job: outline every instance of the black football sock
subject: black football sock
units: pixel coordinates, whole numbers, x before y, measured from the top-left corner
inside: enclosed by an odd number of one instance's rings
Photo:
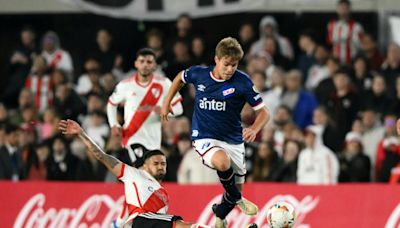
[[[212,209],[217,217],[221,219],[225,219],[228,214],[232,211],[236,204],[235,203],[228,200],[229,197],[227,197],[228,193],[225,192],[222,197],[221,203],[217,205],[218,204],[214,204]]]
[[[224,171],[217,171],[220,181],[222,184],[225,190],[228,194],[225,194],[227,199],[228,200],[234,203],[241,199],[242,196],[238,188],[235,183],[235,175],[231,166],[228,170]]]

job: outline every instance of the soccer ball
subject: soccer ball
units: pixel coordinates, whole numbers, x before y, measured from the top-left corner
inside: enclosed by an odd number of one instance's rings
[[[294,208],[291,204],[284,202],[278,202],[276,203],[270,207],[267,213],[267,221],[268,223],[271,228],[292,228],[295,222],[295,213]]]

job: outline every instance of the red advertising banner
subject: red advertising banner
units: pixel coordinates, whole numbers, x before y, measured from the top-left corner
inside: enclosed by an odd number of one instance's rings
[[[267,211],[270,205],[277,201],[285,201],[290,203],[296,208],[297,218],[295,227],[300,228],[330,228],[352,227],[373,228],[400,228],[400,186],[375,184],[361,185],[313,186],[300,186],[288,184],[277,184],[256,183],[245,185],[244,196],[257,204],[260,210],[257,216],[250,217],[242,214],[236,208],[228,217],[229,228],[241,228],[254,221],[262,228],[268,227],[265,220]],[[94,227],[109,228],[111,222],[118,214],[124,199],[122,184],[62,182],[0,182],[0,227],[33,227],[37,228],[46,227],[70,227],[75,228]],[[182,216],[186,221],[195,221],[205,224],[213,224],[214,218],[210,208],[212,204],[219,201],[222,190],[220,186],[209,186],[203,185],[193,186],[170,184],[164,184],[170,196],[170,213]]]

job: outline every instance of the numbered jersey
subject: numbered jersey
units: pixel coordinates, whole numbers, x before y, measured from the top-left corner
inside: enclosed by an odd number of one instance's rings
[[[265,105],[260,95],[256,90],[250,78],[243,72],[236,70],[232,77],[228,80],[220,80],[214,77],[212,73],[213,67],[206,67],[194,66],[182,72],[182,78],[183,82],[193,84],[196,90],[195,105],[192,121],[192,140],[208,138],[215,139],[226,142],[230,144],[239,144],[243,143],[242,134],[241,118],[240,113],[246,101],[252,106],[254,110],[258,110],[265,106]]]
[[[124,188],[126,200],[126,204],[129,216],[128,221],[131,220],[139,214],[150,212],[166,214],[168,207],[168,195],[166,191],[160,184],[157,180],[144,170],[134,168],[125,164],[122,164],[121,173],[118,178],[124,183]]]
[[[144,146],[149,150],[160,149],[161,143],[161,123],[159,115],[154,111],[156,107],[161,107],[164,99],[171,85],[171,81],[167,78],[162,76],[153,76],[146,85],[139,84],[136,73],[133,77],[122,81],[117,85],[113,93],[109,98],[109,104],[113,105],[124,104],[124,119],[122,144],[126,146],[136,143],[139,143]],[[183,99],[178,93],[172,101],[172,106],[176,105]]]

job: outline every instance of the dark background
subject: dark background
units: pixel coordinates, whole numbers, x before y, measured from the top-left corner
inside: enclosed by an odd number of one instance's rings
[[[106,28],[113,34],[115,47],[125,56],[125,69],[131,68],[133,57],[136,50],[144,45],[145,32],[150,28],[156,27],[160,29],[165,33],[166,37],[170,36],[174,28],[175,21],[163,22],[142,22],[125,19],[116,19],[108,17],[91,14],[32,14],[30,15],[0,15],[0,89],[4,88],[5,83],[8,75],[8,63],[11,52],[17,45],[19,41],[19,33],[21,28],[26,25],[30,25],[36,30],[37,36],[37,41],[40,42],[41,37],[47,30],[53,30],[59,34],[62,47],[70,52],[74,62],[75,74],[79,75],[81,71],[83,59],[81,58],[95,43],[96,31],[101,28]],[[279,29],[281,34],[291,39],[293,46],[297,52],[297,34],[302,30],[306,28],[313,28],[317,33],[319,42],[325,42],[326,25],[330,19],[335,18],[335,12],[327,13],[305,13],[301,14],[289,13],[274,13],[267,12],[263,13],[247,13],[233,14],[195,19],[193,21],[195,32],[205,36],[208,47],[213,47],[222,37],[229,36],[236,36],[240,24],[244,22],[251,22],[258,32],[258,24],[261,18],[266,15],[271,15],[275,17],[279,25]],[[353,13],[353,18],[360,22],[368,33],[372,33],[376,38],[378,17],[375,12]]]

